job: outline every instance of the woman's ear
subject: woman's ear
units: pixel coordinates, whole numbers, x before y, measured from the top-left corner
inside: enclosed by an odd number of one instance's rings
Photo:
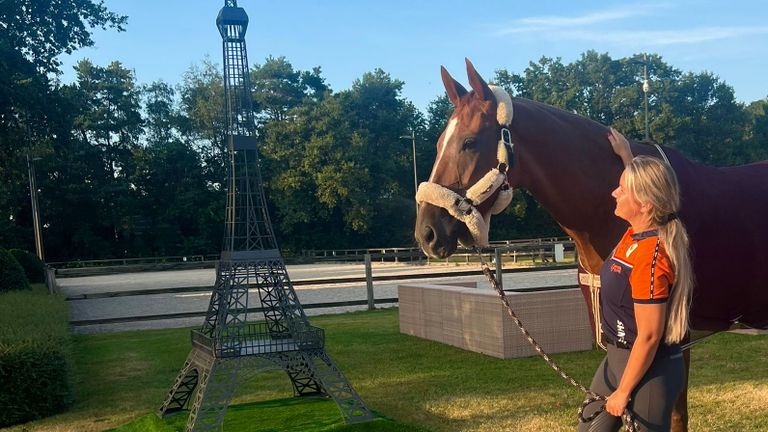
[[[641,203],[640,208],[642,213],[646,215],[652,220],[651,216],[653,215],[654,208],[653,204],[649,203]]]

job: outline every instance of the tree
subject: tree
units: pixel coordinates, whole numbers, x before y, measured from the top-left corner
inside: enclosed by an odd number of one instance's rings
[[[0,42],[14,48],[33,64],[42,73],[59,73],[60,61],[55,58],[63,53],[71,54],[75,49],[93,45],[91,35],[94,28],[115,28],[119,31],[123,31],[128,17],[116,14],[107,10],[102,1],[95,3],[91,0],[72,0],[64,2],[45,0],[17,0],[0,2],[0,21],[4,28],[0,36]]]
[[[745,140],[746,139],[748,156],[750,162],[764,160],[768,160],[768,97],[751,103],[746,109],[748,116],[748,129]]]
[[[321,75],[321,71],[318,66],[311,71],[302,71],[294,70],[292,64],[284,57],[275,58],[269,55],[263,64],[255,64],[250,72],[253,88],[254,108],[261,122],[272,120],[283,120],[288,110],[301,105],[308,97],[318,101],[329,89]]]
[[[96,4],[90,0],[76,0],[64,2],[20,0],[0,2],[0,93],[0,185],[0,208],[4,209],[0,222],[0,241],[9,246],[28,248],[32,243],[31,225],[28,221],[29,201],[27,189],[26,158],[43,158],[43,162],[53,151],[55,140],[66,140],[69,130],[61,127],[62,105],[66,105],[55,84],[50,82],[48,76],[60,73],[58,55],[71,52],[80,47],[92,45],[91,33],[94,28],[117,28],[120,32],[128,18],[111,13],[100,3]]]
[[[530,62],[522,75],[511,74],[504,70],[497,70],[493,81],[513,94],[569,110],[577,110],[576,98],[581,88],[572,85],[571,73],[562,62],[560,58],[553,59],[548,57],[542,57],[538,63]]]
[[[666,114],[672,116],[674,120],[669,120],[668,138],[667,142],[693,159],[708,165],[732,165],[748,162],[750,158],[748,152],[743,148],[748,119],[743,105],[735,100],[733,89],[712,74],[704,72],[699,74],[685,73],[671,90],[668,100],[661,101]]]
[[[48,203],[53,208],[57,208],[66,213],[73,213],[74,220],[56,219],[50,222],[51,231],[58,232],[57,224],[68,229],[61,233],[70,237],[74,246],[82,247],[88,257],[92,254],[105,254],[109,256],[124,256],[131,252],[128,238],[135,216],[135,211],[138,207],[129,177],[134,165],[133,153],[139,145],[139,139],[143,126],[140,111],[140,94],[132,72],[123,67],[118,61],[104,67],[96,66],[86,59],[76,65],[77,81],[72,85],[62,87],[62,92],[68,95],[73,113],[71,117],[70,130],[65,136],[72,135],[72,139],[61,138],[67,146],[59,147],[57,157],[70,166],[60,167],[67,173],[68,183],[49,182],[51,199],[56,200],[66,196],[74,200],[67,203]],[[77,209],[68,209],[72,202],[80,203]]]
[[[274,120],[266,124],[263,149],[268,194],[274,205],[281,244],[289,244],[292,248],[309,247],[321,244],[325,247],[344,247],[351,244],[375,245],[410,242],[414,215],[410,143],[399,138],[412,126],[421,134],[423,120],[417,110],[400,96],[403,83],[381,70],[374,70],[355,81],[351,89],[334,94],[329,93],[320,100],[305,99],[304,103],[288,111],[283,120]]]
[[[107,211],[112,207],[112,200],[106,196],[115,189],[111,182],[101,148],[81,139],[81,133],[73,130],[76,118],[82,114],[82,94],[75,84],[60,88],[60,96],[56,104],[58,111],[55,117],[60,120],[54,131],[56,138],[53,142],[51,153],[39,161],[40,204],[47,259],[53,261],[74,259],[103,258],[116,256],[114,241],[115,235],[111,214]]]
[[[157,81],[142,88],[144,112],[146,116],[143,139],[144,145],[135,148],[132,152],[134,170],[127,175],[135,201],[139,203],[124,235],[129,234],[136,255],[165,255],[214,253],[220,246],[224,197],[217,193],[206,180],[201,154],[193,148],[194,139],[185,139],[181,132],[186,120],[178,109],[175,90],[163,81]]]
[[[157,256],[187,254],[207,254],[219,251],[223,225],[224,203],[223,194],[208,187],[199,154],[189,145],[178,140],[173,140],[141,148],[134,152],[135,171],[130,174],[132,189],[136,202],[141,204],[134,209],[134,218],[123,234],[130,241],[129,246],[135,250],[134,255],[150,255]]]
[[[146,116],[143,134],[145,143],[151,146],[171,142],[179,139],[180,135],[179,131],[181,119],[179,111],[176,105],[175,97],[176,93],[173,87],[162,81],[156,81],[148,85],[142,86],[141,91],[144,111]]]
[[[140,111],[140,95],[133,72],[125,68],[118,62],[113,62],[105,68],[94,65],[87,59],[79,62],[75,67],[77,74],[76,86],[79,91],[82,104],[80,114],[75,120],[75,127],[82,140],[101,149],[103,153],[107,170],[113,177],[118,176],[129,158],[129,151],[137,145],[142,132],[143,121]]]
[[[211,187],[219,189],[226,178],[227,154],[225,117],[223,113],[224,105],[224,97],[223,78],[217,65],[206,59],[199,65],[192,66],[183,76],[183,81],[179,90],[180,98],[180,126],[182,135],[201,155],[206,178]]]
[[[417,141],[417,156],[418,178],[422,181],[426,181],[430,176],[437,153],[437,144],[443,132],[447,126],[448,121],[454,110],[454,106],[445,94],[436,98],[428,104],[426,118],[421,122],[425,124],[422,135],[422,139]]]
[[[751,157],[743,138],[746,132],[747,117],[742,106],[736,102],[731,88],[709,73],[682,73],[664,62],[658,55],[640,55],[614,60],[606,54],[588,51],[573,63],[565,65],[558,59],[543,57],[536,63],[531,63],[521,76],[503,70],[497,71],[495,81],[522,96],[553,105],[580,114],[604,124],[616,127],[632,138],[643,139],[645,134],[645,115],[643,105],[643,68],[646,67],[650,81],[649,102],[650,140],[677,148],[694,160],[713,165],[730,165],[746,162]]]

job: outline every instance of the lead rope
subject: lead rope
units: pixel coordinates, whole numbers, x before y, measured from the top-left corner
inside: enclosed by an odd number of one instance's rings
[[[492,271],[486,262],[480,250],[475,247],[474,249],[479,257],[482,271],[485,275],[499,296],[508,314],[535,350],[550,367],[562,377],[566,381],[586,394],[586,398],[582,403],[578,410],[578,418],[580,422],[586,423],[591,421],[606,409],[604,404],[594,413],[586,418],[583,415],[584,410],[587,405],[593,402],[601,400],[605,401],[607,398],[592,391],[586,388],[565,372],[555,363],[531,335],[513,311],[503,290],[499,285]],[[627,432],[637,432],[637,426],[631,413],[627,407],[621,417],[625,428]]]

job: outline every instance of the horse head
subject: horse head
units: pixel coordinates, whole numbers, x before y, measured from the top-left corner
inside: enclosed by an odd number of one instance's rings
[[[486,246],[488,242],[488,231],[491,215],[503,211],[511,200],[512,192],[507,179],[507,171],[514,162],[513,147],[508,127],[512,120],[512,100],[503,89],[488,85],[478,73],[470,61],[466,60],[468,78],[472,90],[468,91],[449,74],[445,68],[441,68],[442,79],[448,96],[455,108],[437,144],[437,156],[428,182],[422,183],[417,193],[418,211],[415,230],[415,236],[424,252],[433,257],[444,258],[454,253],[458,242],[465,246]]]

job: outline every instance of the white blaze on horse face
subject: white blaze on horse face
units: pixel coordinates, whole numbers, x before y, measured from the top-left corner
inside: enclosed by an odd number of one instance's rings
[[[449,121],[449,122],[445,132],[444,138],[441,144],[440,152],[437,158],[433,167],[433,170],[428,181],[433,182],[434,177],[440,162],[443,156],[448,143],[451,137],[454,133],[459,120],[455,117]]]

